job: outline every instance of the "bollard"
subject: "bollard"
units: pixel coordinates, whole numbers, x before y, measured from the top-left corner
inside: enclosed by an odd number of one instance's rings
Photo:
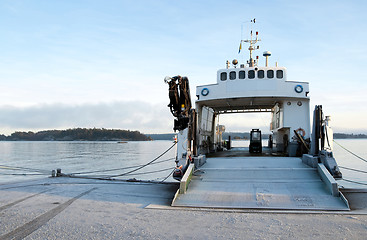
[[[59,167],[57,170],[56,177],[60,177],[62,175],[61,170]]]
[[[55,170],[52,170],[52,174],[51,175],[52,177],[56,177],[56,173]]]

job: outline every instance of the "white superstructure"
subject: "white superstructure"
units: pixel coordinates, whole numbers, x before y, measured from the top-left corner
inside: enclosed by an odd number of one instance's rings
[[[251,57],[247,64],[238,64],[236,59],[231,65],[227,63],[227,68],[218,70],[217,75],[217,83],[208,85],[197,86],[196,91],[196,108],[198,115],[198,137],[198,145],[206,145],[205,143],[209,139],[217,139],[212,135],[214,132],[211,125],[216,121],[206,114],[210,114],[217,118],[221,114],[233,113],[260,112],[272,112],[272,120],[270,124],[270,129],[273,133],[274,145],[280,151],[284,149],[292,139],[294,135],[293,130],[297,130],[302,134],[304,138],[310,138],[310,126],[309,85],[307,82],[287,81],[287,69],[284,67],[269,67],[251,66]],[[270,56],[270,52],[264,52],[265,57]],[[206,151],[201,149],[202,154]]]

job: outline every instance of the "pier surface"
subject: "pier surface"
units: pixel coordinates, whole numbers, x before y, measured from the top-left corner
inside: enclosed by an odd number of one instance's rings
[[[287,213],[267,210],[259,210],[255,212],[250,210],[224,210],[171,207],[169,206],[178,187],[176,184],[166,185],[159,185],[132,183],[123,183],[85,179],[73,179],[62,177],[58,178],[46,178],[35,181],[0,184],[0,239],[139,239],[365,239],[367,232],[367,218],[366,211],[336,212],[291,212]]]

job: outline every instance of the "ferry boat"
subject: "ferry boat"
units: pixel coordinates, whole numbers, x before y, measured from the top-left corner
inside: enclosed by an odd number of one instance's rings
[[[260,38],[258,32],[251,30],[249,39],[241,40],[240,45],[248,44],[249,58],[247,62],[241,64],[235,58],[232,62],[226,61],[225,68],[217,70],[217,83],[197,86],[195,108],[191,104],[189,81],[187,77],[178,76],[165,78],[165,82],[169,84],[169,108],[174,117],[174,130],[178,131],[177,136],[176,168],[172,176],[181,183],[171,206],[192,207],[229,208],[312,210],[349,210],[348,201],[339,190],[336,179],[340,179],[342,175],[333,154],[333,134],[330,124],[330,116],[324,116],[321,104],[314,107],[312,128],[311,129],[309,83],[288,80],[286,68],[278,65],[270,66],[268,62],[272,52],[266,51],[262,53],[265,58],[265,66],[260,66],[258,57],[254,59],[253,54],[259,47]],[[230,140],[225,143],[221,137],[226,127],[218,123],[219,116],[223,114],[242,113],[262,113],[271,112],[270,134],[267,146],[252,145],[248,148],[231,148]],[[253,133],[258,135],[262,131],[253,129]]]

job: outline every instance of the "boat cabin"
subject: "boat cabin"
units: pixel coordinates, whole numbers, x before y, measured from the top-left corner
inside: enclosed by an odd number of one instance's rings
[[[284,67],[268,67],[270,66],[260,67],[256,64],[241,64],[238,68],[238,60],[233,60],[231,65],[227,60],[226,68],[217,71],[217,82],[213,84],[197,86],[196,91],[196,109],[198,116],[198,128],[197,135],[199,154],[205,154],[216,149],[221,148],[220,138],[217,137],[218,133],[215,129],[218,124],[218,118],[220,114],[259,112],[271,112],[272,118],[269,127],[272,133],[272,146],[275,152],[286,152],[290,142],[294,141],[294,129],[298,132],[306,139],[310,137],[310,126],[309,85],[307,82],[291,81],[287,81],[287,69]],[[270,56],[270,52],[265,52],[264,56]]]

